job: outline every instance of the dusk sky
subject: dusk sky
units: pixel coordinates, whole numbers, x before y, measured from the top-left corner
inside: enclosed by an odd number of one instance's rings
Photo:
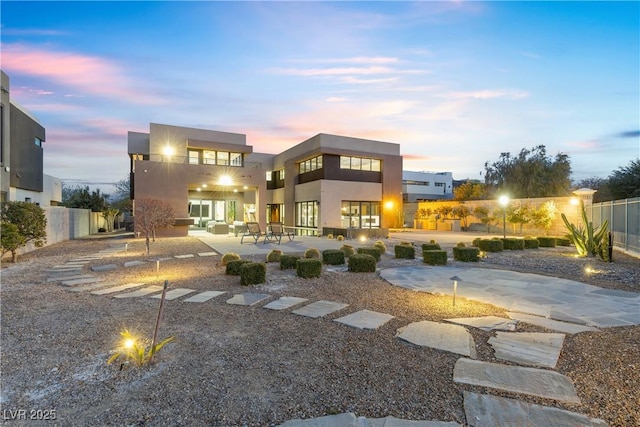
[[[102,186],[128,177],[127,131],[148,132],[150,122],[247,134],[247,142],[257,152],[278,153],[321,132],[400,143],[405,170],[451,171],[455,179],[481,179],[485,161],[497,161],[502,151],[513,153],[542,144],[552,156],[560,152],[570,155],[574,180],[597,176],[604,178],[640,155],[640,2],[189,2],[13,2],[1,1],[1,66],[11,79],[11,99],[26,108],[46,127],[45,172],[71,184]]]

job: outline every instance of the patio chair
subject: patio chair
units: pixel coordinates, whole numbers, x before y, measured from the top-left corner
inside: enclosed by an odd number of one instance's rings
[[[288,237],[289,241],[292,241],[294,237],[293,233],[285,231],[284,226],[282,222],[270,222],[270,230],[265,237],[264,244],[268,241],[277,241],[279,245],[283,236]]]
[[[259,223],[255,222],[247,222],[246,224],[247,228],[246,232],[242,235],[241,240],[241,245],[245,237],[251,237],[254,241],[253,243],[257,244],[258,240],[264,235],[266,240],[266,234],[261,231]]]

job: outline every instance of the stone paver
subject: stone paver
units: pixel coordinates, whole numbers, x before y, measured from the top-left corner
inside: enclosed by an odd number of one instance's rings
[[[175,288],[177,289],[172,289],[167,291],[165,295],[165,300],[172,300],[183,296],[191,293],[195,292],[195,290],[184,288]],[[160,299],[161,298],[161,294],[159,295],[155,295],[150,298],[156,298]]]
[[[472,337],[464,327],[457,325],[447,324],[428,321],[421,321],[412,323],[398,330],[396,337],[417,345],[433,348],[467,356],[476,359],[475,343]]]
[[[543,327],[547,329],[569,334],[574,334],[584,332],[595,332],[599,331],[597,328],[571,323],[554,320],[532,315],[520,313],[507,312],[507,315],[511,318],[518,321]]]
[[[198,256],[203,257],[217,256],[220,255],[216,252],[201,252],[203,253],[198,253]]]
[[[307,298],[284,296],[267,304],[263,308],[274,310],[284,310],[308,301]]]
[[[314,318],[322,317],[345,308],[349,305],[347,304],[322,300],[307,305],[293,311],[292,313],[303,316]]]
[[[226,301],[227,304],[240,305],[248,306],[252,306],[261,302],[269,298],[271,295],[267,294],[253,293],[245,293],[243,294],[235,294],[233,297]]]
[[[83,279],[95,277],[96,276],[84,274],[73,274],[73,273],[69,275],[61,275],[47,276],[46,278],[46,282],[50,283],[51,282],[72,281],[71,280]]]
[[[60,285],[64,286],[68,286],[71,287],[79,285],[88,284],[99,282],[103,282],[103,279],[96,277],[88,277],[90,278],[85,278],[70,280],[61,281]]]
[[[193,258],[195,256],[192,254],[186,254],[182,255],[178,255],[174,256],[174,258],[179,259]]]
[[[464,390],[464,409],[468,423],[475,427],[516,426],[544,427],[557,426],[565,426],[604,427],[608,425],[602,420],[598,419],[591,419],[584,415],[556,408],[527,403],[517,400],[468,392]]]
[[[111,293],[119,292],[125,290],[136,287],[144,286],[144,283],[129,283],[117,286],[93,291],[90,293],[97,295],[103,295]]]
[[[163,288],[164,287],[160,286],[153,285],[147,287],[136,290],[131,292],[120,294],[113,296],[116,298],[131,298],[145,296],[153,293],[162,292]]]
[[[511,320],[495,316],[482,316],[484,317],[460,318],[445,319],[445,321],[452,323],[474,327],[486,331],[496,330],[515,331],[517,322],[515,320]]]
[[[509,361],[520,364],[554,368],[560,355],[565,336],[564,334],[556,333],[497,332],[496,336],[489,339],[488,342],[494,349],[496,358]]]
[[[129,261],[124,263],[124,267],[126,268],[143,265],[148,264],[147,262],[143,261]]]
[[[580,403],[580,400],[570,379],[562,374],[552,371],[534,368],[511,366],[462,358],[456,362],[454,369],[454,382],[487,387],[516,393],[529,395],[571,403]]]
[[[42,271],[49,276],[61,275],[70,274],[78,274],[82,272],[82,268],[63,268],[59,269],[49,269]]]
[[[96,283],[80,286],[65,288],[67,290],[73,292],[79,292],[90,291],[102,288],[113,287],[118,285],[116,283],[106,282],[98,282]]]
[[[368,310],[362,310],[333,320],[336,322],[360,329],[369,329],[373,330],[378,328],[390,320],[394,318],[394,316],[388,314],[376,312]]]
[[[117,269],[119,267],[115,264],[107,264],[103,265],[95,266],[91,267],[91,270],[97,272],[101,272],[113,270]]]
[[[342,413],[344,414],[330,415],[317,418],[307,419],[299,419],[289,420],[278,427],[461,427],[461,425],[455,422],[404,420],[389,416],[382,418],[375,418],[357,417],[352,413]]]
[[[200,293],[193,296],[184,300],[183,302],[189,302],[200,303],[205,302],[211,299],[224,294],[227,292],[225,291],[207,291]]]

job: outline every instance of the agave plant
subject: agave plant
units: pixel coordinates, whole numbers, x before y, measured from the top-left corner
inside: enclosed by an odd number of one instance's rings
[[[120,333],[122,337],[122,346],[108,359],[107,364],[110,364],[121,358],[124,359],[122,363],[121,367],[130,363],[132,363],[139,367],[146,365],[153,359],[154,354],[158,352],[168,343],[174,341],[174,336],[170,337],[152,346],[147,340],[139,340],[129,331],[126,329]]]
[[[606,237],[608,228],[608,221],[606,220],[601,224],[599,228],[594,229],[592,222],[588,221],[586,210],[582,201],[580,201],[582,224],[576,225],[569,223],[564,213],[561,216],[569,232],[569,238],[575,246],[578,252],[578,255],[582,257],[599,255],[603,258],[603,252],[608,244]]]

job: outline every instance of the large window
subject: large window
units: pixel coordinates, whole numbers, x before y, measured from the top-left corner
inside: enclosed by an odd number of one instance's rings
[[[340,168],[343,169],[370,171],[381,172],[381,160],[377,159],[367,158],[348,156],[340,156]]]
[[[343,201],[341,205],[341,217],[342,227],[347,228],[380,228],[380,202],[350,201]]]
[[[306,227],[317,228],[318,224],[318,219],[319,207],[317,201],[309,201],[307,202],[300,202],[296,203],[296,226],[301,227]]]
[[[188,150],[189,160],[189,164],[202,164],[226,166],[234,166],[243,167],[243,153],[236,153],[225,151],[203,150]]]
[[[315,157],[299,163],[299,172],[300,174],[313,171],[323,167],[322,155]]]

